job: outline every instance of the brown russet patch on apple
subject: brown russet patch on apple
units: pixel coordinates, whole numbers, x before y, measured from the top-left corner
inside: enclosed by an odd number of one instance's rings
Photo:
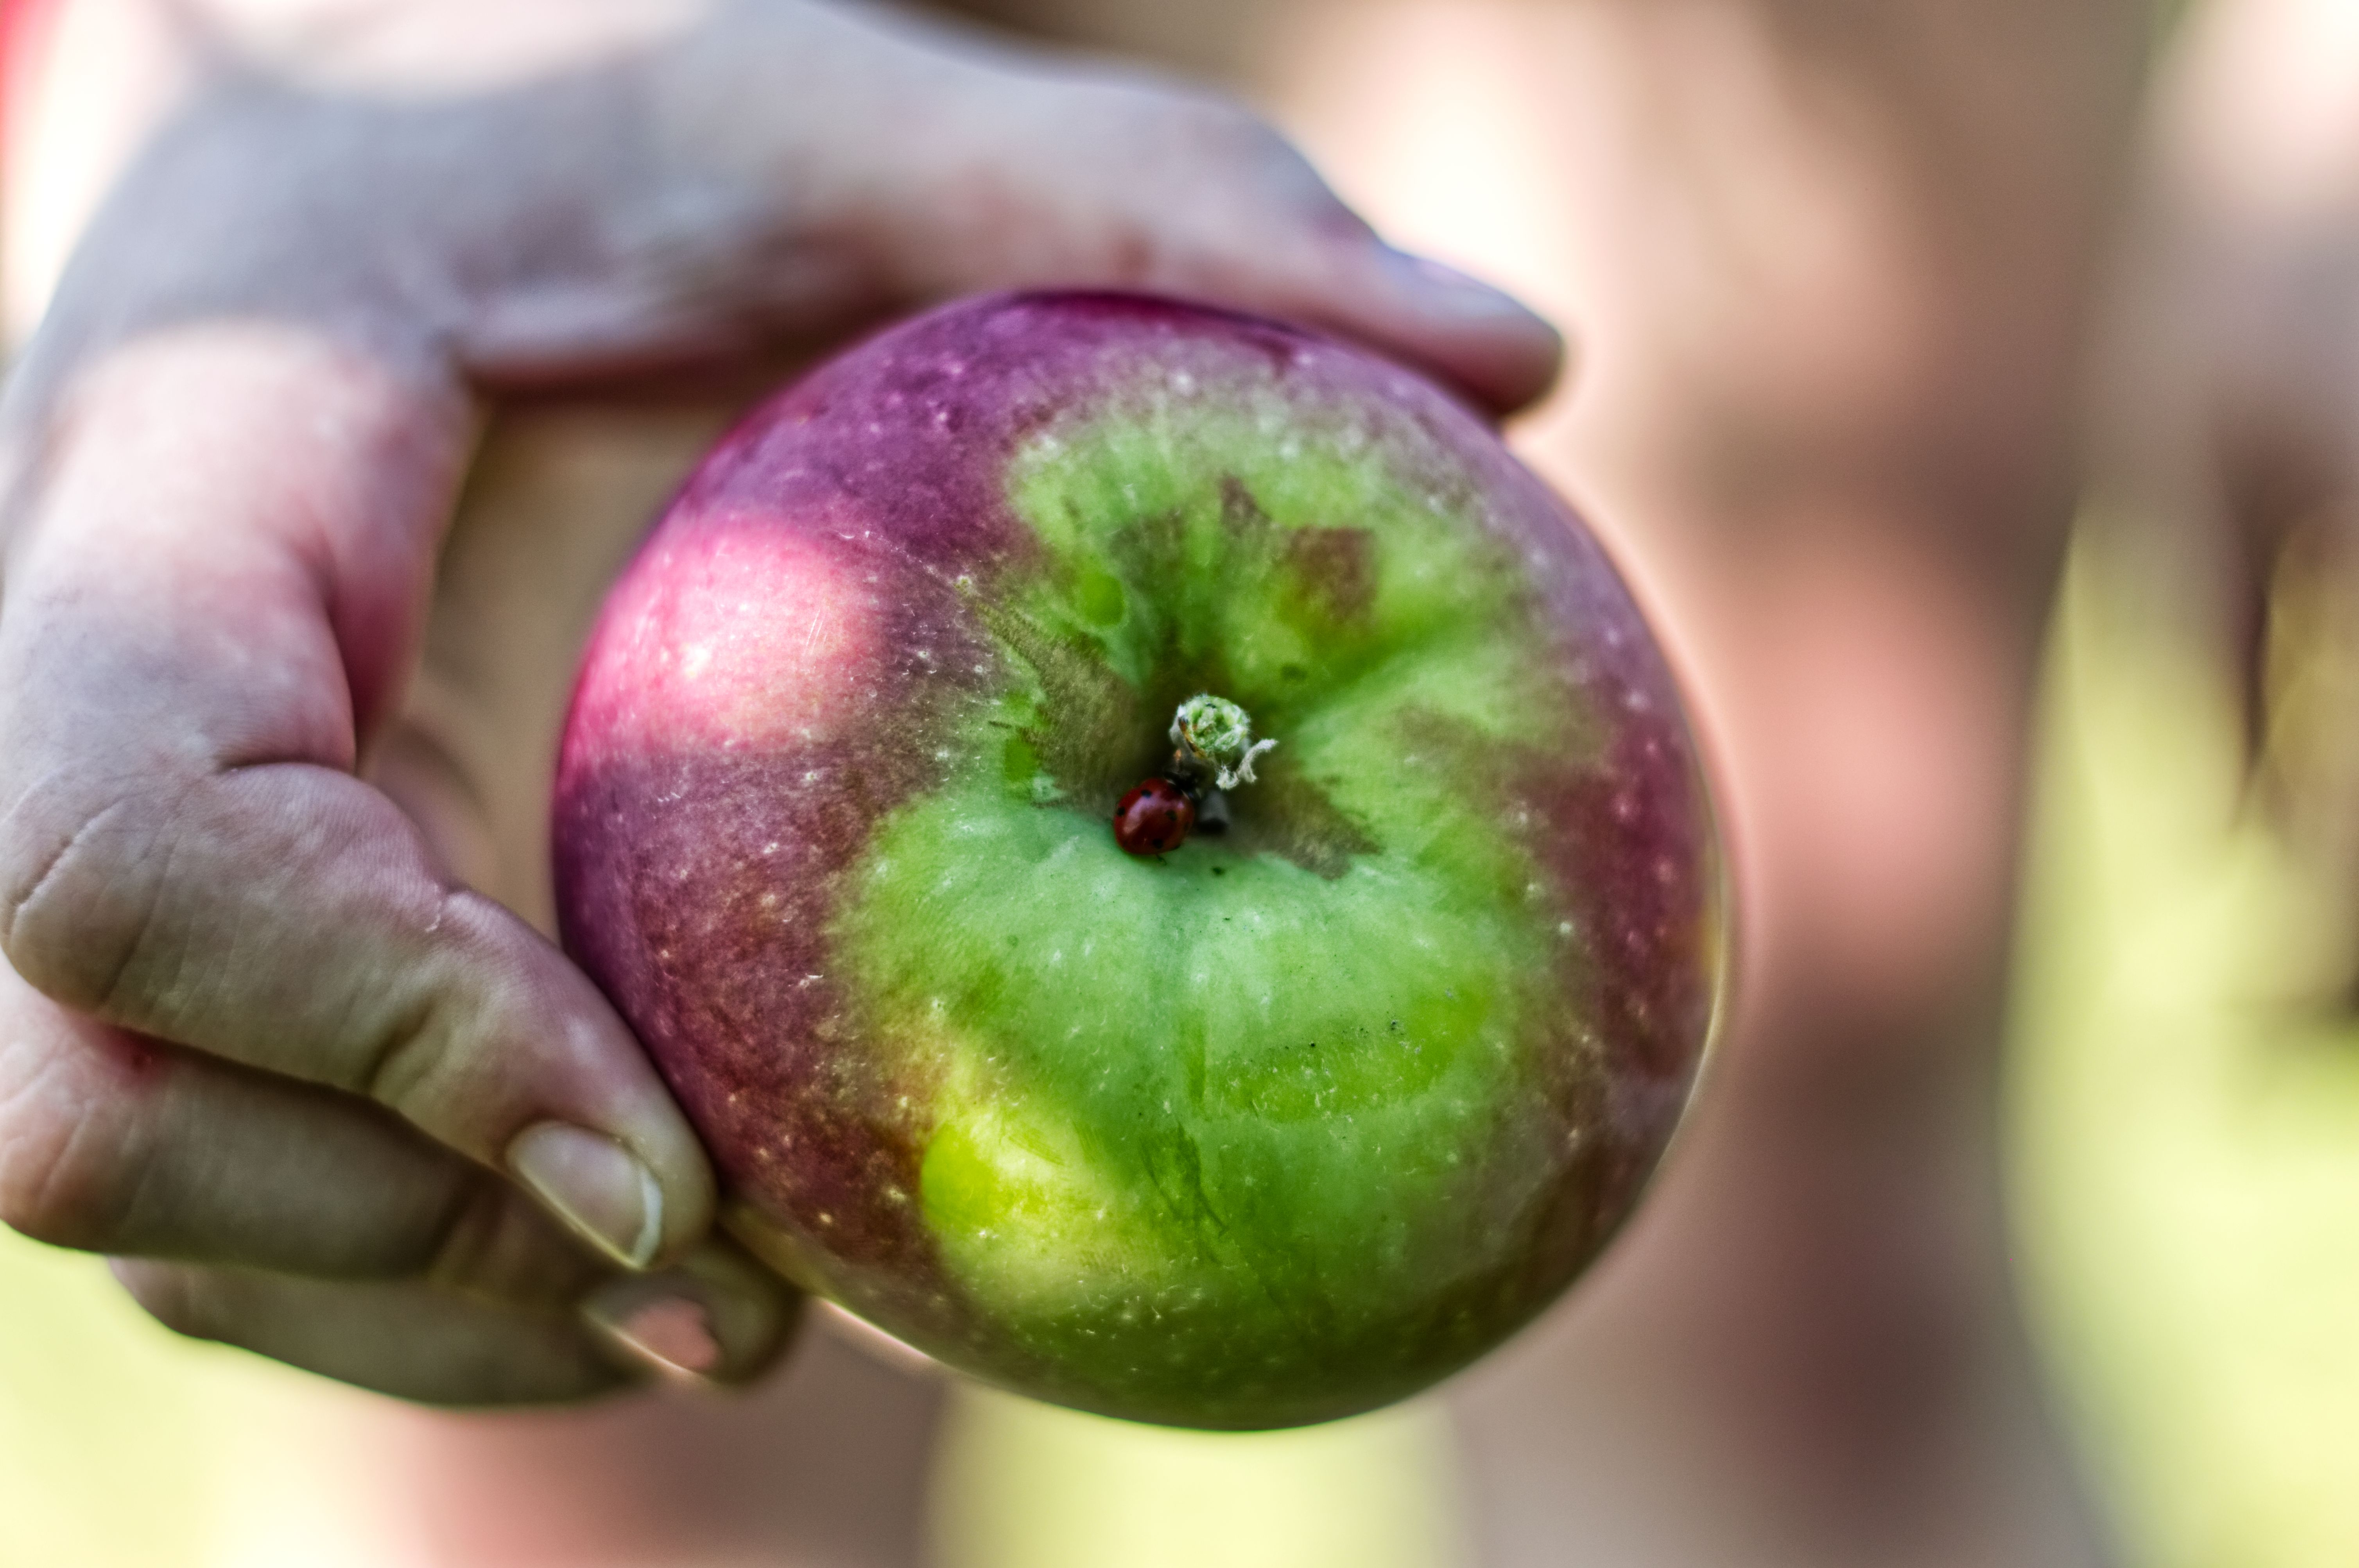
[[[1178,512],[1166,511],[1140,515],[1111,532],[1105,547],[1120,576],[1134,585],[1180,581],[1188,569],[1186,519]]]
[[[1221,521],[1233,547],[1265,546],[1276,531],[1276,524],[1239,476],[1230,472],[1220,477]]]
[[[1019,611],[981,605],[976,614],[1035,678],[1043,696],[1040,721],[1019,731],[1041,767],[1063,793],[1063,804],[1087,812],[1110,811],[1121,794],[1167,763],[1171,746],[1159,737],[1169,723],[1168,708],[1158,729],[1150,705],[1106,663],[1102,646],[1087,636],[1042,626]]]
[[[1354,858],[1377,854],[1381,848],[1354,819],[1333,804],[1332,798],[1321,785],[1285,761],[1282,750],[1263,759],[1260,783],[1230,795],[1232,820],[1224,846],[1235,854],[1272,854],[1330,881],[1343,877]]]
[[[1295,531],[1287,537],[1282,557],[1284,568],[1298,596],[1331,622],[1344,625],[1365,622],[1373,611],[1378,582],[1377,541],[1372,531],[1360,527],[1310,527]]]
[[[1378,541],[1374,532],[1364,527],[1316,525],[1287,528],[1278,524],[1239,476],[1230,472],[1219,480],[1221,524],[1229,547],[1225,561],[1230,572],[1281,573],[1296,597],[1327,621],[1339,624],[1364,623],[1373,610],[1378,581]]]

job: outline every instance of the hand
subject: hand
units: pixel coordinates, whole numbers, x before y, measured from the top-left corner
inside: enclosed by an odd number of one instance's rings
[[[1139,81],[1038,63],[864,12],[777,0],[648,28],[626,49],[493,87],[375,92],[247,72],[221,74],[145,149],[89,231],[0,406],[0,1218],[41,1239],[112,1253],[135,1296],[168,1324],[356,1383],[435,1402],[571,1400],[627,1381],[615,1335],[722,1382],[754,1375],[786,1340],[793,1301],[712,1232],[715,1183],[697,1141],[625,1027],[588,981],[513,914],[460,884],[442,818],[364,781],[415,663],[439,544],[485,408],[510,396],[759,372],[771,356],[943,294],[1030,283],[1161,288],[1311,322],[1418,362],[1500,412],[1544,390],[1560,353],[1552,332],[1500,295],[1386,249],[1276,136],[1234,108]],[[476,16],[418,0],[411,19],[457,58]]]

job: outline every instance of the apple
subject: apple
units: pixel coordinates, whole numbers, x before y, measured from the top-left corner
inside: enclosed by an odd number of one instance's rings
[[[1301,1424],[1368,1410],[1423,1388],[1496,1346],[1573,1281],[1629,1212],[1687,1102],[1722,989],[1723,915],[1712,817],[1674,680],[1622,580],[1575,516],[1453,397],[1398,365],[1286,326],[1157,298],[1104,294],[1001,296],[954,304],[886,331],[805,377],[749,417],[696,470],[609,598],[588,648],[559,765],[553,843],[565,942],[637,1031],[716,1156],[735,1234],[784,1275],[945,1363],[1016,1391],[1123,1418],[1221,1429]],[[1187,795],[1188,830],[1154,844],[1116,830],[1115,807],[1156,780]]]

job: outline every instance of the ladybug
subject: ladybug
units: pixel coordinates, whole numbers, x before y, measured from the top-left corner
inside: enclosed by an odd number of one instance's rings
[[[1158,856],[1175,850],[1184,842],[1196,822],[1197,807],[1190,794],[1169,779],[1158,776],[1145,780],[1122,797],[1114,815],[1114,830],[1117,844],[1125,853],[1140,857]]]

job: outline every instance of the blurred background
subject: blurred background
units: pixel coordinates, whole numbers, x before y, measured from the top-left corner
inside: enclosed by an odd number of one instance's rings
[[[750,1400],[554,1415],[462,1417],[409,1411],[163,1333],[115,1292],[101,1262],[0,1238],[0,1563],[394,1568],[449,1564],[1333,1565],[2045,1563],[2335,1568],[2359,1561],[2359,1033],[2352,1013],[2359,861],[2359,619],[2341,523],[2359,265],[2340,240],[2359,194],[2359,27],[2338,0],[2215,0],[2185,15],[2089,0],[993,0],[964,21],[1185,70],[1249,99],[1395,241],[1510,287],[1574,334],[1577,373],[1511,436],[1598,524],[1661,619],[1712,741],[1745,881],[1745,984],[1704,1105],[1633,1231],[1553,1316],[1437,1397],[1294,1435],[1210,1437],[1125,1427],[965,1389],[880,1356],[823,1322],[788,1374]],[[6,8],[5,306],[20,341],[109,174],[170,103],[190,18],[293,72],[324,48],[348,77],[382,0],[19,0]],[[595,408],[516,413],[495,425],[452,543],[446,594],[526,549],[550,520],[604,514],[614,545],[544,591],[543,633],[560,638],[726,410]],[[498,891],[545,920],[537,847]],[[515,820],[526,843],[545,773],[519,766]]]

